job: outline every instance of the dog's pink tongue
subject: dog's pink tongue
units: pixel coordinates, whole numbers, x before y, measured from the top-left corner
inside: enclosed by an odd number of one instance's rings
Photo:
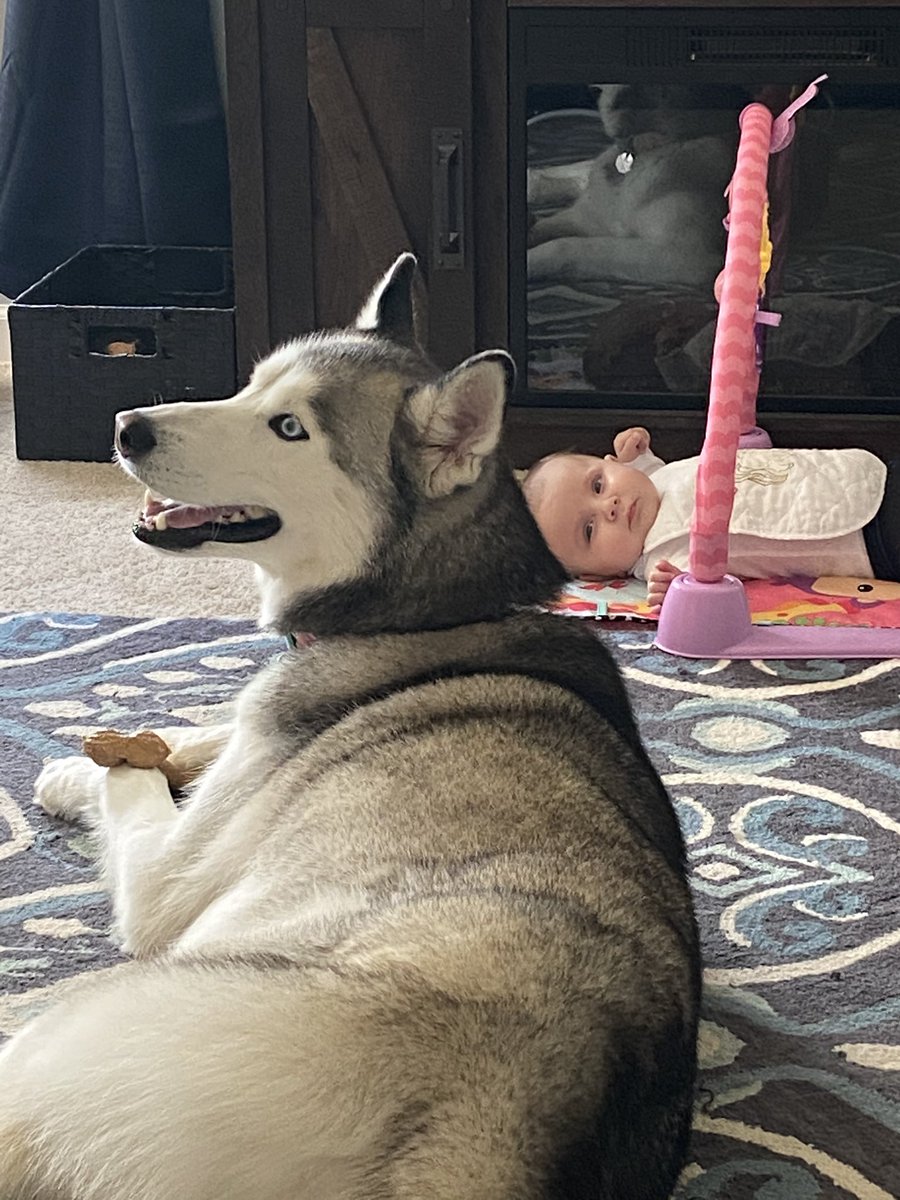
[[[178,505],[165,508],[166,522],[169,528],[189,528],[216,521],[222,518],[229,510],[213,507],[201,507],[186,505]]]

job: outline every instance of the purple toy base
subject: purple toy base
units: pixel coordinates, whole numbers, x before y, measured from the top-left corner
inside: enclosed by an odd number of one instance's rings
[[[818,627],[786,625],[753,626],[742,582],[729,574],[715,582],[700,582],[687,573],[676,578],[670,586],[661,609],[655,645],[667,653],[694,658],[765,659],[860,658],[882,659],[900,657],[900,629],[823,626]]]
[[[740,434],[738,444],[740,449],[772,449],[772,442],[768,433],[757,425]]]

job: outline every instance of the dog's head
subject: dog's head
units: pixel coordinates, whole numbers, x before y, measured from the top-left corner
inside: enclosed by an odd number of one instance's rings
[[[532,563],[539,596],[503,596],[502,607],[543,598],[561,582],[560,567],[533,535],[536,531],[499,451],[503,409],[514,366],[501,350],[476,355],[444,375],[429,361],[415,340],[412,293],[415,258],[402,255],[374,290],[352,328],[290,341],[257,365],[247,386],[232,399],[141,408],[118,414],[116,437],[117,461],[149,489],[134,534],[151,547],[174,552],[249,559],[258,565],[265,625],[318,632],[448,624],[453,603],[461,620],[497,615],[498,596],[473,606],[477,586],[465,556],[484,540],[476,525],[488,525]],[[492,506],[509,519],[509,531],[499,530]],[[512,575],[519,581],[522,569],[513,562]]]
[[[736,87],[722,88],[710,85],[689,85],[632,83],[628,84],[590,84],[606,135],[621,148],[628,148],[639,134],[656,133],[666,140],[685,140],[711,134],[731,133],[737,130],[737,115],[750,98],[746,90]]]

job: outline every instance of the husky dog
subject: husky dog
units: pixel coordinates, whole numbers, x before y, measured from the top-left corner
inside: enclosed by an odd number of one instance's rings
[[[258,565],[266,626],[318,635],[310,649],[280,654],[243,693],[229,731],[163,731],[183,764],[211,761],[180,808],[159,771],[98,767],[81,757],[48,763],[37,783],[37,801],[54,814],[85,819],[98,831],[120,939],[136,961],[81,981],[0,1053],[0,1195],[6,1200],[572,1200],[664,1200],[684,1159],[693,1098],[699,975],[697,941],[680,834],[669,800],[641,745],[621,679],[606,649],[584,625],[534,611],[565,579],[540,537],[498,446],[510,361],[501,350],[477,355],[445,375],[427,361],[414,339],[409,254],[387,274],[353,329],[295,340],[258,365],[245,390],[226,401],[166,405],[119,414],[116,446],[123,467],[152,490],[134,533],[148,545],[176,553],[250,556]]]
[[[597,105],[610,145],[594,160],[582,191],[571,168],[557,168],[552,176],[532,185],[532,198],[552,202],[555,187],[560,203],[572,202],[556,214],[537,220],[529,234],[528,275],[530,280],[561,282],[605,278],[643,284],[678,283],[688,285],[711,283],[722,264],[724,248],[722,193],[733,170],[737,124],[735,111],[698,106],[702,93],[683,87],[657,85],[596,85]]]

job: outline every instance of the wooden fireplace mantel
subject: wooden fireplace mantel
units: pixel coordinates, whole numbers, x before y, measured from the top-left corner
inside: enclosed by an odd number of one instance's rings
[[[447,365],[474,351],[508,345],[507,17],[564,10],[778,9],[895,8],[881,0],[858,0],[850,6],[827,0],[603,0],[334,0],[225,0],[237,332],[242,374],[273,344],[310,328],[347,321],[377,274],[404,248],[417,250],[424,269],[429,344],[437,361]],[[652,422],[655,442],[664,458],[694,453],[703,441],[703,411],[659,412],[512,405],[508,423],[511,453],[519,466],[560,447],[603,449],[622,425]],[[900,457],[900,417],[847,414],[780,413],[765,421],[780,443],[819,446],[858,444],[890,457]],[[446,215],[433,198],[435,135],[445,127],[460,134],[463,152],[465,264],[456,270],[441,261],[434,231]]]

